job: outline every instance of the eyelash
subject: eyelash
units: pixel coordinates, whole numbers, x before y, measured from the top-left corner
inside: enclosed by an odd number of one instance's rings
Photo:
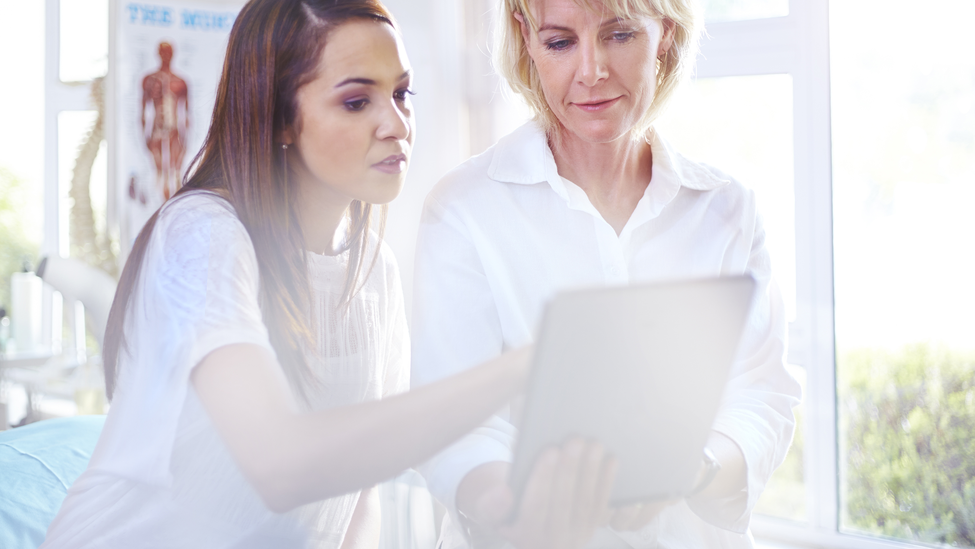
[[[367,104],[369,103],[369,99],[357,99],[353,100],[349,100],[344,103],[346,109],[353,112],[358,112],[364,109]]]
[[[626,42],[630,40],[637,34],[633,31],[619,31],[612,33],[611,37],[614,41],[621,42]]]
[[[564,51],[573,45],[574,41],[570,39],[559,38],[548,41],[544,44],[547,50],[558,52]],[[635,37],[636,31],[616,31],[611,33],[610,40],[617,43],[626,43]]]
[[[563,51],[567,49],[572,45],[572,41],[567,39],[556,39],[548,42],[547,41],[545,45],[548,50],[558,52]]]
[[[394,97],[399,101],[405,101],[408,95],[413,96],[417,94],[411,89],[409,88],[405,88],[394,92]]]
[[[359,112],[363,110],[370,101],[366,98],[358,99],[345,101],[344,105],[346,109],[352,112]],[[399,102],[402,102],[406,100],[408,95],[416,95],[414,91],[408,88],[394,91],[393,97]]]

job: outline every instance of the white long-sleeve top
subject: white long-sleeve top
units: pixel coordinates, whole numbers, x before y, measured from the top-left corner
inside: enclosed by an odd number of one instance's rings
[[[785,329],[782,300],[772,280],[764,232],[753,192],[720,172],[679,155],[655,133],[650,141],[653,156],[652,179],[620,235],[603,219],[581,188],[560,176],[543,130],[530,122],[447,174],[427,197],[421,222],[415,259],[412,378],[414,386],[432,382],[532,341],[545,303],[556,292],[572,288],[750,273],[758,281],[758,293],[714,428],[734,440],[742,450],[747,464],[747,490],[738,497],[693,510],[684,502],[668,508],[641,531],[614,534],[633,547],[752,547],[748,526],[752,509],[774,469],[783,461],[794,432],[793,408],[800,396],[800,387],[784,367]],[[421,467],[432,493],[454,513],[457,486],[471,469],[491,461],[511,461],[516,431],[504,411]]]
[[[241,343],[258,344],[274,354],[260,308],[258,259],[249,236],[230,203],[211,192],[190,192],[167,203],[162,209],[146,251],[139,279],[130,299],[125,329],[127,347],[120,353],[118,379],[112,406],[88,468],[71,487],[42,547],[290,548],[340,548],[358,500],[359,491],[312,503],[286,513],[272,513],[242,474],[193,389],[190,374],[205,356],[223,346]],[[391,251],[374,236],[370,244],[382,246],[379,259],[346,311],[338,308],[349,259],[348,251],[333,257],[307,253],[312,321],[317,349],[306,349],[306,355],[321,384],[309,389],[305,409],[318,410],[372,400],[405,390],[409,384],[409,342],[398,269]]]

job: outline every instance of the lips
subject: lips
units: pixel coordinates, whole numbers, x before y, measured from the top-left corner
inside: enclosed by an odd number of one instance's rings
[[[622,96],[608,99],[595,99],[584,102],[574,102],[571,104],[586,112],[596,112],[610,108],[620,100]]]
[[[385,173],[396,174],[403,172],[406,168],[407,160],[407,156],[404,154],[395,154],[387,157],[381,161],[374,164],[371,166],[374,168]]]

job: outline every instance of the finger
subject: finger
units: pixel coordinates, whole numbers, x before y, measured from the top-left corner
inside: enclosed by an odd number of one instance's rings
[[[552,487],[552,498],[550,503],[548,531],[552,547],[564,547],[579,535],[578,525],[573,522],[574,508],[581,504],[577,500],[576,493],[577,485],[579,480],[580,466],[583,461],[583,456],[587,448],[587,443],[581,439],[571,439],[563,445],[561,455]]]
[[[552,484],[560,455],[556,448],[549,448],[542,451],[533,466],[531,474],[525,486],[513,525],[516,530],[526,526],[542,525],[547,523],[549,506],[551,497]]]
[[[610,523],[613,528],[617,530],[629,530],[629,527],[633,519],[639,514],[640,506],[639,504],[634,504],[621,507],[615,510]]]
[[[609,502],[618,467],[618,461],[613,455],[604,455],[591,512],[593,516],[601,517],[600,523],[604,525],[610,522],[613,513],[609,505]]]
[[[676,502],[672,500],[660,501],[647,502],[626,507],[627,513],[621,513],[613,527],[618,530],[631,531],[638,530],[649,524],[663,509]]]
[[[597,507],[597,501],[603,495],[598,493],[605,454],[601,444],[590,444],[586,447],[580,467],[580,471],[576,491],[576,504],[573,509],[572,523],[588,529],[593,529],[603,524],[604,513]]]

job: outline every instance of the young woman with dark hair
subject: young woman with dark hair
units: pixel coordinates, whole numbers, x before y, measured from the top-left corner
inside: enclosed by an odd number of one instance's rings
[[[413,75],[390,13],[375,0],[253,0],[242,9],[232,29],[208,137],[183,187],[147,223],[128,258],[111,311],[104,353],[107,388],[113,404],[89,467],[71,488],[43,547],[375,547],[378,541],[378,498],[372,486],[427,458],[482,422],[523,386],[528,353],[513,352],[453,378],[402,395],[409,385],[409,343],[396,262],[382,241],[384,207],[402,188],[415,133],[409,95]],[[378,231],[369,230],[378,209]]]

